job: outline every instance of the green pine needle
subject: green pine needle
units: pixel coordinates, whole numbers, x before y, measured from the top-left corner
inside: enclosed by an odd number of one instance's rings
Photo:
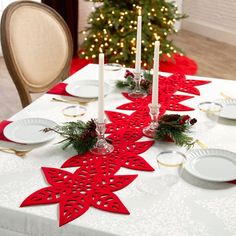
[[[78,120],[80,121],[74,122],[67,122],[60,126],[57,126],[52,128],[48,128],[44,129],[44,132],[53,131],[61,135],[64,139],[57,144],[63,144],[63,149],[65,149],[71,146],[76,150],[78,154],[83,154],[90,150],[96,143],[97,139],[97,135],[95,130],[96,128],[96,124],[95,126],[94,120],[91,120],[86,123],[83,123],[85,122]]]
[[[192,119],[188,116],[182,115],[173,114],[175,115],[165,115],[160,118],[158,127],[154,139],[162,141],[166,141],[171,139],[177,145],[182,146],[186,146],[187,148],[191,148],[194,144],[194,139],[190,136],[188,136],[188,132],[189,133],[192,126],[196,123],[196,119]]]
[[[135,86],[135,84],[134,80],[132,76],[128,76],[125,80],[118,80],[116,83],[116,87],[119,89],[126,89],[133,90]],[[140,85],[142,89],[143,90],[149,93],[150,89],[152,85],[152,76],[150,72],[151,71],[146,70],[145,72],[144,70],[143,79],[141,81]]]
[[[116,82],[116,87],[120,89],[123,89],[131,87],[130,86],[130,85],[127,81],[119,80]]]

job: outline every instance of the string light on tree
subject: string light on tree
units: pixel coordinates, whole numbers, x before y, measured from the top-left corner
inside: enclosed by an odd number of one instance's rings
[[[81,32],[85,37],[82,46],[84,51],[80,56],[84,58],[91,58],[99,54],[99,49],[101,47],[107,59],[110,63],[118,61],[127,67],[134,67],[136,48],[135,50],[136,42],[137,20],[140,11],[142,8],[142,26],[143,24],[142,36],[143,40],[142,45],[142,66],[152,66],[153,50],[154,46],[153,44],[157,39],[161,43],[160,54],[166,54],[168,57],[177,52],[182,52],[168,38],[169,35],[176,32],[174,26],[175,22],[186,16],[177,13],[177,7],[173,3],[166,0],[146,1],[134,0],[130,1],[108,0],[86,0],[94,3],[94,9],[88,19],[89,27]]]

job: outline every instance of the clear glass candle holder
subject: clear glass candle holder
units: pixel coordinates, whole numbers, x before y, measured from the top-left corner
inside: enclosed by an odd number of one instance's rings
[[[98,120],[95,121],[96,125],[96,130],[98,137],[97,136],[97,141],[95,145],[90,151],[95,154],[100,155],[105,155],[111,153],[114,149],[113,145],[107,142],[106,138],[105,137],[105,132],[106,128],[105,121],[103,123],[99,123]]]
[[[129,93],[129,96],[133,98],[138,98],[145,97],[147,95],[146,92],[141,89],[140,83],[142,79],[143,75],[140,71],[140,73],[134,72],[133,71],[134,77],[133,79],[135,83],[135,86],[133,90]]]
[[[143,132],[145,136],[152,138],[154,138],[156,131],[158,127],[158,121],[159,111],[161,106],[160,104],[154,105],[151,103],[149,105],[150,111],[150,115],[152,120],[151,121],[149,125],[143,129]]]

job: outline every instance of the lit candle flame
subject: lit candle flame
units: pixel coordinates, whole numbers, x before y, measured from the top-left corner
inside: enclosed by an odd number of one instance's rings
[[[157,33],[154,33],[155,39],[158,40],[160,39],[160,36],[157,35]]]
[[[138,11],[138,15],[141,16],[142,10],[141,6]]]

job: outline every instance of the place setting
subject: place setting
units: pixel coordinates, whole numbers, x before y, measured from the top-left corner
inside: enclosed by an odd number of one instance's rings
[[[154,168],[156,173],[149,177],[145,177],[137,180],[137,189],[146,194],[155,195],[160,197],[170,193],[172,188],[178,187],[178,183],[184,181],[202,188],[215,189],[221,189],[233,187],[236,183],[236,153],[222,149],[207,148],[205,149],[193,149],[186,151],[167,150],[159,153],[155,156],[156,163]]]
[[[15,154],[22,157],[34,149],[39,147],[45,144],[55,138],[55,133],[52,132],[46,133],[42,130],[49,127],[55,127],[57,124],[53,121],[48,119],[42,118],[33,118],[29,118],[21,119],[14,121],[2,121],[0,124],[1,128],[0,136],[1,144],[0,151],[11,153]]]
[[[236,120],[236,99],[225,94],[221,92],[220,91],[220,95],[224,98],[218,99],[217,99],[214,101],[208,101],[201,104],[199,104],[199,109],[206,112],[213,113],[214,113],[221,118],[232,120]]]
[[[53,98],[52,101],[73,103],[78,103],[82,105],[86,105],[86,103],[92,102],[98,99],[98,94],[99,80],[85,79],[81,79],[75,78],[68,83],[64,83],[64,82],[57,84],[46,93],[51,94],[53,94],[62,96],[62,99],[58,98]],[[106,82],[104,80],[104,96],[108,95],[111,91],[110,85]],[[117,66],[109,65],[111,66],[106,66],[109,67],[115,67]],[[105,67],[104,65],[104,69],[103,74],[105,71]]]
[[[4,143],[0,150],[6,152],[15,154],[19,156],[25,156],[28,152],[32,151],[35,147],[39,147],[52,140],[59,131],[61,127],[65,127],[63,125],[59,125],[53,121],[48,119],[40,118],[26,118],[15,121],[11,122],[11,121],[2,122],[1,129],[1,137]],[[59,97],[53,97],[52,101],[56,102],[69,103],[75,104],[76,105],[66,106],[62,109],[63,116],[71,118],[77,118],[83,116],[87,111],[87,104],[97,100],[99,96],[107,96],[110,92],[110,85],[103,81],[103,85],[98,86],[100,82],[96,80],[75,80],[68,84],[62,83],[57,85],[48,92],[50,94],[62,94],[61,98]],[[103,69],[99,69],[100,76],[104,77],[105,68],[113,71],[120,71],[120,66],[116,64],[103,64]]]
[[[236,178],[236,153],[228,150],[210,147],[209,147],[200,140],[196,139],[196,143],[201,149],[190,149],[186,154],[188,158],[184,166],[184,170],[193,177],[197,179],[202,181],[202,186],[205,183],[217,183],[221,184],[228,183],[235,184]],[[215,137],[209,137],[208,132],[213,128],[217,126],[217,124],[223,122],[225,125],[228,121],[235,120],[234,111],[235,103],[234,99],[224,96],[224,99],[218,99],[214,101],[207,101],[199,103],[198,107],[199,111],[205,115],[204,119],[202,118],[197,124],[193,133],[194,135],[201,136],[206,138],[207,134],[209,139],[213,139]],[[186,180],[188,179],[186,176]]]
[[[187,115],[182,117],[178,114],[174,114],[164,115],[158,119],[158,115],[159,109],[157,109],[158,99],[158,95],[151,98],[153,103],[149,104],[151,120],[150,124],[143,129],[143,133],[148,137],[157,139],[158,140],[165,141],[167,147],[171,141],[180,146],[186,146],[182,151],[169,150],[166,146],[167,150],[159,153],[155,156],[156,163],[155,167],[156,173],[153,177],[148,177],[138,180],[137,185],[137,189],[147,194],[162,196],[161,195],[170,193],[172,187],[177,186],[180,179],[185,180],[190,183],[193,178],[197,183],[201,182],[203,186],[214,186],[220,183],[220,187],[226,188],[230,187],[229,183],[236,184],[236,153],[224,149],[208,148],[206,144],[194,137],[197,134],[204,132],[208,132],[208,130],[216,126],[223,107],[220,103],[214,102],[201,102],[198,106],[199,111],[203,113],[206,117],[206,120],[200,119],[200,127],[196,118],[191,118]],[[199,145],[201,149],[195,148],[195,145]],[[193,131],[189,130],[194,126]],[[153,94],[156,94],[154,90]]]
[[[53,88],[48,91],[48,94],[51,94],[60,95],[56,97],[52,97],[51,101],[54,102],[64,103],[68,103],[72,105],[68,106],[67,106],[62,109],[62,112],[65,117],[69,117],[74,118],[80,117],[86,114],[87,110],[87,106],[91,103],[97,101],[99,94],[99,81],[97,80],[82,80],[76,79],[67,84],[63,83],[58,84]],[[104,87],[103,85],[104,92],[104,96],[107,96],[111,91],[111,86],[106,82],[104,82]],[[109,65],[108,67],[110,68],[117,67],[116,65]],[[105,68],[104,70],[103,74],[105,72]]]

